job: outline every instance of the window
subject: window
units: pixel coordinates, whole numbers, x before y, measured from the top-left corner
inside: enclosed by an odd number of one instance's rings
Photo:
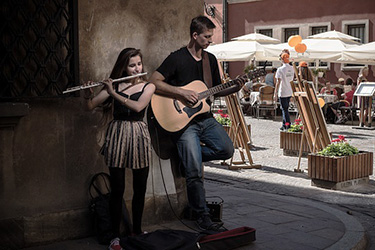
[[[361,43],[367,43],[369,38],[369,22],[368,18],[363,20],[357,20],[343,21],[342,24],[342,32],[355,37],[359,38]],[[342,64],[342,69],[345,70],[357,70],[365,65],[361,64]]]
[[[312,26],[310,27],[311,31],[311,35],[314,35],[326,32],[328,31],[328,26],[324,25],[321,25],[317,26]],[[326,68],[328,67],[328,63],[326,62],[319,62],[319,67],[323,67]],[[308,64],[310,65],[308,66],[312,67],[316,67],[316,63],[314,62]]]
[[[291,36],[300,34],[299,33],[299,28],[285,28],[284,31],[284,42],[288,42],[288,38]]]
[[[256,31],[258,32],[257,33],[271,37],[272,37],[273,33],[273,29],[260,29]],[[257,61],[257,67],[264,67],[264,66],[268,67],[272,67],[272,62],[259,61],[258,63]]]
[[[271,67],[273,66],[272,62],[268,61],[259,61],[255,64],[257,64],[257,67],[262,67],[266,66],[266,68]]]
[[[322,68],[328,68],[328,63],[326,62],[319,61],[319,66],[317,67]],[[309,67],[314,68],[316,67],[316,63],[314,62],[310,62],[309,65]]]
[[[355,37],[359,38],[361,43],[368,43],[369,37],[369,22],[368,18],[363,20],[357,20],[343,21],[342,24],[342,32]]]
[[[328,28],[327,26],[319,26],[315,27],[311,27],[311,35],[315,35],[321,33],[327,32]]]
[[[273,30],[271,29],[261,29],[256,31],[259,33],[270,37],[274,36],[273,35]]]
[[[347,31],[348,35],[350,35],[359,38],[361,43],[365,43],[365,24],[359,24],[355,25],[348,25],[347,27]]]
[[[3,99],[49,97],[62,97],[61,92],[67,88],[75,85],[78,80],[78,8],[77,1],[71,0],[47,1],[42,0],[22,1],[2,0],[1,5],[3,13],[8,13],[0,25],[2,35],[0,39],[0,46],[6,50],[0,63],[0,79],[2,79],[0,87],[0,98]]]

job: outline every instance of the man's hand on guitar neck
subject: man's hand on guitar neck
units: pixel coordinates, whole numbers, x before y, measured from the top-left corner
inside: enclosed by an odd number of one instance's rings
[[[214,96],[226,96],[233,93],[238,92],[243,86],[247,80],[244,76],[236,76],[238,77],[233,80],[232,81],[236,84],[232,86],[231,87],[219,92]]]
[[[234,80],[236,83],[237,84],[240,86],[240,90],[242,88],[247,81],[247,79],[245,77],[247,76],[243,75],[241,76],[237,76]]]

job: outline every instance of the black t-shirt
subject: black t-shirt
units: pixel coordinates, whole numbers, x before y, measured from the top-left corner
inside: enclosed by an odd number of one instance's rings
[[[163,75],[167,83],[174,86],[183,86],[195,80],[199,80],[203,81],[203,71],[202,60],[198,61],[195,60],[186,47],[183,47],[178,50],[170,54],[163,62],[157,71]],[[213,87],[221,83],[217,60],[213,54],[206,52],[208,54],[212,76],[212,81]]]

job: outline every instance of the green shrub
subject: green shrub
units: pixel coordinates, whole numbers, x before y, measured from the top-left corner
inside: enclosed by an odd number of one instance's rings
[[[338,139],[332,140],[332,143],[328,145],[328,146],[318,153],[318,155],[329,156],[345,156],[357,154],[359,153],[358,149],[356,147],[352,146],[347,142],[346,141],[344,136],[340,135]]]

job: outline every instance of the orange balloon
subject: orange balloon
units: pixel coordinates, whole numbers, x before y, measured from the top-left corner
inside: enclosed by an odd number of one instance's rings
[[[294,47],[302,41],[302,37],[299,35],[293,35],[292,37],[291,35],[288,39],[288,45],[292,47]]]
[[[304,43],[298,43],[295,47],[295,51],[298,53],[304,53],[306,51],[307,47]]]

